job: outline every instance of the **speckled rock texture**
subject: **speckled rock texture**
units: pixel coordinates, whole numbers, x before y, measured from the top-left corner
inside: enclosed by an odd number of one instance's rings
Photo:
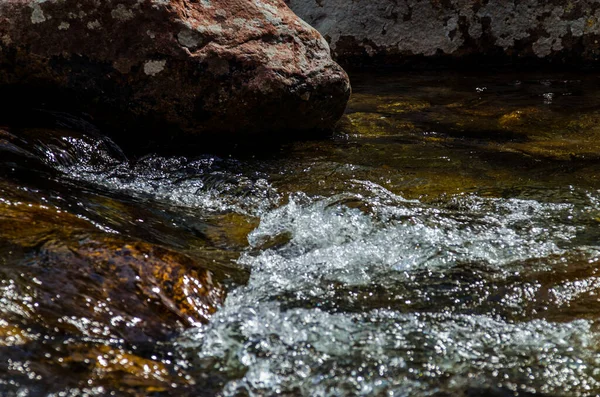
[[[66,101],[101,121],[131,129],[138,125],[185,136],[222,136],[271,132],[290,133],[307,130],[325,130],[331,128],[342,114],[351,91],[347,75],[331,58],[328,44],[318,32],[300,19],[280,0],[2,0],[0,4],[0,85],[3,89],[21,87],[12,91],[40,95],[55,107]]]
[[[418,57],[423,58],[463,58],[467,56],[498,56],[516,59],[567,61],[571,60],[594,61],[600,57],[600,1],[596,0],[372,0],[288,0],[289,6],[302,18],[320,31],[330,43],[334,57],[339,60],[377,58],[400,61]]]

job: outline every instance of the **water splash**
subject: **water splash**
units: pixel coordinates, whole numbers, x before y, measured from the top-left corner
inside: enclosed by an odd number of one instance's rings
[[[276,205],[280,201],[280,196],[261,174],[244,174],[242,165],[234,160],[224,160],[214,156],[204,156],[194,159],[182,157],[169,158],[156,155],[151,155],[134,162],[123,162],[111,167],[97,167],[84,162],[61,168],[63,172],[76,180],[80,180],[115,191],[182,207],[200,209],[212,212],[224,212],[231,211],[249,215],[257,215]]]
[[[369,395],[385,393],[392,395],[428,395],[498,387],[504,390],[579,395],[600,391],[598,337],[590,321],[581,319],[560,324],[541,319],[515,320],[516,314],[527,306],[527,288],[518,297],[509,289],[503,292],[504,284],[517,272],[527,272],[526,261],[563,256],[566,248],[574,248],[579,228],[568,221],[575,209],[569,204],[541,203],[533,200],[484,198],[466,194],[432,205],[402,198],[374,184],[354,181],[357,192],[318,199],[295,193],[287,204],[264,214],[257,229],[249,235],[251,247],[239,260],[252,271],[248,285],[234,291],[208,327],[187,333],[180,343],[196,353],[196,364],[203,369],[209,360],[219,371],[233,376],[224,386],[223,395],[287,393],[306,395]],[[473,278],[471,264],[488,273],[471,289],[475,297],[465,298],[466,285],[449,291],[447,306],[440,297],[439,279],[446,277],[451,285],[457,272],[464,278]]]

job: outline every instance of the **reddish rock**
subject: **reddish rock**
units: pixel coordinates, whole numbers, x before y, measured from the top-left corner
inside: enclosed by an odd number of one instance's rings
[[[293,14],[282,0],[127,0],[109,1],[81,0],[6,0],[0,3],[0,87],[29,96],[38,96],[55,107],[73,106],[94,116],[97,120],[122,127],[154,125],[154,130],[182,131],[186,137],[235,134],[255,134],[280,131],[284,134],[300,131],[329,129],[337,122],[345,107],[350,91],[347,75],[331,58],[328,45],[319,33]]]

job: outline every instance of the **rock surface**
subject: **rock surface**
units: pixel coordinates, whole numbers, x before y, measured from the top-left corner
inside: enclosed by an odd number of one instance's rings
[[[401,61],[417,57],[433,57],[460,58],[470,55],[498,56],[516,59],[575,60],[594,61],[600,56],[600,3],[594,0],[566,1],[519,0],[505,1],[473,0],[360,0],[356,1],[334,0],[287,0],[290,7],[302,18],[320,31],[329,40],[334,56],[341,61],[356,60],[381,57],[388,61]]]
[[[321,35],[291,12],[282,0],[139,0],[99,1],[88,0],[8,1],[0,2],[0,85],[4,91],[41,102],[49,101],[53,107],[74,106],[101,121],[121,129],[147,127],[163,131],[159,137],[164,140],[165,130],[183,132],[186,137],[196,134],[201,136],[284,131],[288,134],[295,131],[330,129],[344,110],[350,91],[347,75],[330,57],[329,47]]]
[[[114,325],[106,333],[98,336],[116,335],[131,343],[161,340],[178,330],[207,321],[224,299],[224,291],[211,272],[192,259],[178,252],[145,242],[125,239],[98,231],[91,222],[68,213],[58,208],[18,200],[19,194],[8,191],[15,186],[4,181],[0,186],[4,198],[0,203],[0,250],[2,254],[0,276],[0,290],[12,289],[11,302],[5,299],[0,305],[3,319],[31,327],[41,321],[46,325],[51,324],[53,329],[68,333],[88,332],[71,323],[60,324],[63,318],[78,319],[84,318],[98,323]],[[34,300],[36,305],[22,304]]]

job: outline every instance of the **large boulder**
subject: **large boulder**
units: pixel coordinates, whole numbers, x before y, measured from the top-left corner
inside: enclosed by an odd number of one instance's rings
[[[152,131],[161,131],[157,137],[165,139],[168,132],[201,137],[279,132],[292,133],[297,131],[330,129],[342,114],[350,93],[348,76],[331,58],[328,45],[320,34],[290,11],[283,0],[5,0],[0,2],[0,85],[6,98],[42,103],[55,108],[75,109],[89,114],[101,123],[144,131],[145,137]]]
[[[534,0],[510,0],[504,1],[470,0],[288,0],[289,6],[301,17],[320,31],[329,40],[335,59],[346,62],[372,60],[378,59],[387,63],[433,58],[462,59],[468,56],[522,60],[564,61],[573,60],[593,62],[600,56],[600,3],[594,0],[560,1]]]

